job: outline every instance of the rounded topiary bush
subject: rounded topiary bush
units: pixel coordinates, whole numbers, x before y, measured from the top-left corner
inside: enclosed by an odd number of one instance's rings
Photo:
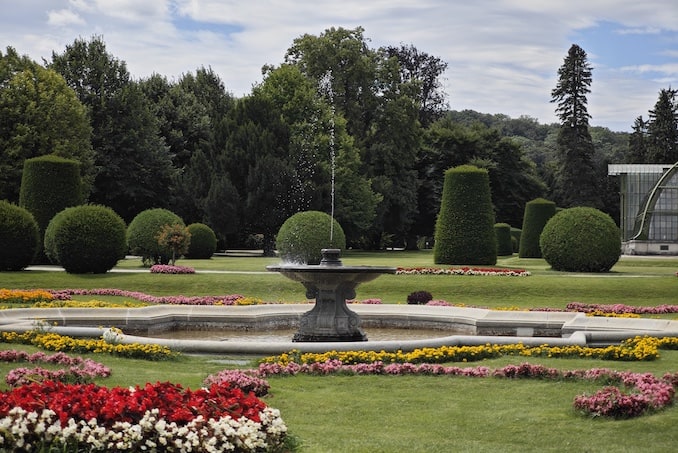
[[[618,260],[621,252],[621,240],[619,228],[608,214],[590,207],[576,207],[563,210],[559,212],[549,220],[543,229],[540,239],[540,245],[543,257],[551,266],[554,270],[576,272],[608,272]]]
[[[212,257],[217,247],[217,239],[213,230],[207,225],[200,223],[189,224],[187,228],[191,236],[191,238],[186,257],[193,259],[208,259]]]
[[[104,273],[114,267],[120,259],[124,258],[126,250],[126,225],[122,218],[109,207],[98,205],[82,205],[64,209],[51,220],[45,232],[45,250],[51,260],[61,265],[69,273],[79,274],[86,273]]]
[[[127,228],[127,238],[129,250],[131,254],[141,256],[144,265],[163,264],[168,264],[172,256],[172,250],[159,244],[158,238],[164,226],[177,224],[184,225],[183,220],[176,214],[166,209],[158,208],[154,208],[143,211],[136,215]]]
[[[471,165],[463,165],[446,170],[440,209],[435,228],[434,260],[435,264],[468,264],[495,265],[497,258],[497,246],[494,228],[495,220],[491,197],[488,171]]]
[[[32,261],[39,248],[39,228],[37,223],[32,214],[27,210],[6,201],[0,200],[0,271],[14,271],[21,270],[28,266]]]
[[[520,240],[519,253],[519,258],[541,258],[542,254],[539,243],[541,233],[548,220],[556,214],[556,203],[542,198],[537,198],[526,203]]]
[[[319,211],[303,211],[295,214],[288,218],[280,228],[276,240],[276,246],[279,255],[284,261],[305,264],[319,264],[321,257],[321,249],[332,248],[344,250],[346,246],[346,240],[344,231],[337,221],[327,214]],[[332,238],[330,241],[331,229],[332,224]]]
[[[496,236],[497,244],[497,256],[507,256],[513,254],[513,241],[511,233],[511,228],[509,224],[505,223],[496,223],[494,226]]]

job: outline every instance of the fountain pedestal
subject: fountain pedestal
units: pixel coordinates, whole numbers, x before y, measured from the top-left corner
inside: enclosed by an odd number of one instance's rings
[[[382,274],[394,274],[397,268],[372,266],[344,266],[339,258],[340,251],[336,249],[323,249],[322,254],[323,258],[319,265],[289,265],[267,266],[267,270],[277,272],[292,280],[300,282],[306,289],[306,298],[315,299],[315,307],[301,316],[299,329],[292,339],[296,342],[327,342],[366,341],[367,337],[360,327],[360,316],[348,308],[346,301],[355,298],[355,289],[359,284],[373,280]]]

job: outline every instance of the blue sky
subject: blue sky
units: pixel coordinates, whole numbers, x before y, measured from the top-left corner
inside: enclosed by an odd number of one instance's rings
[[[515,118],[524,114],[545,123],[557,121],[550,95],[557,81],[557,72],[573,42],[584,48],[594,69],[589,104],[592,125],[604,126],[616,131],[629,131],[635,118],[653,108],[661,88],[678,87],[678,5],[675,0],[478,0],[472,2],[451,0],[312,0],[171,0],[0,0],[0,50],[9,46],[39,62],[51,58],[52,51],[61,52],[76,39],[102,36],[110,53],[126,63],[132,76],[139,79],[158,72],[173,80],[202,66],[211,67],[222,79],[227,89],[238,97],[250,92],[252,85],[261,81],[261,66],[280,64],[294,39],[306,33],[317,35],[329,27],[362,28],[372,47],[407,44],[449,62],[443,81],[451,109],[471,109],[486,113],[503,113]]]

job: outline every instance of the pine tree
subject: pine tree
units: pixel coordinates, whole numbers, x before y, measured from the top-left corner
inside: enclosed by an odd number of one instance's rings
[[[632,127],[633,131],[629,136],[629,151],[627,157],[627,161],[630,163],[648,163],[647,156],[647,134],[648,122],[644,120],[642,116],[638,116],[635,121]]]
[[[647,129],[648,139],[648,161],[652,163],[665,164],[671,164],[678,161],[678,104],[676,101],[677,90],[669,88],[660,91],[658,100],[654,109],[649,111],[649,121]]]
[[[597,171],[593,159],[595,149],[589,130],[589,122],[590,116],[587,110],[587,95],[590,91],[592,67],[588,64],[586,52],[574,43],[569,50],[563,64],[558,71],[559,79],[556,87],[552,92],[552,102],[557,104],[555,111],[561,121],[557,142],[559,162],[553,191],[555,200],[561,207],[586,206],[600,208],[602,204],[599,194]]]

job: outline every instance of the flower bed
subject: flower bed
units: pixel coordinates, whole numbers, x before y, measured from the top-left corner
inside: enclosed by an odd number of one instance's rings
[[[274,451],[284,443],[287,430],[278,410],[269,407],[252,393],[246,393],[228,383],[214,384],[208,388],[192,391],[171,383],[146,384],[142,387],[109,389],[91,384],[66,384],[48,381],[40,384],[29,384],[0,394],[0,448],[23,451],[96,451],[119,452],[153,451],[202,452],[233,451],[249,452]]]
[[[599,348],[574,345],[564,346],[550,346],[546,345],[531,347],[521,343],[513,344],[490,344],[475,346],[443,346],[436,348],[420,348],[409,352],[363,351],[330,351],[323,353],[302,353],[295,351],[262,359],[263,363],[277,363],[283,366],[291,362],[303,364],[324,363],[335,359],[345,364],[359,364],[379,362],[390,363],[424,363],[469,362],[504,356],[563,358],[588,358],[624,361],[647,361],[656,359],[659,355],[659,349],[678,349],[678,338],[669,337],[660,339],[649,337],[635,337],[620,344]]]
[[[181,266],[173,265],[153,265],[150,269],[150,273],[175,274],[195,274],[195,269],[190,267]]]
[[[464,267],[460,268],[443,268],[421,267],[398,267],[396,270],[396,275],[458,275],[481,276],[527,276],[531,275],[530,272],[522,269],[487,268]]]
[[[432,375],[478,377],[483,378],[494,377],[515,379],[520,378],[559,380],[589,380],[624,386],[626,392],[615,386],[609,385],[592,395],[580,395],[575,398],[573,404],[575,409],[587,415],[620,418],[628,418],[638,416],[650,411],[657,411],[673,403],[675,392],[674,384],[678,381],[678,373],[668,374],[659,379],[648,373],[639,373],[621,372],[605,369],[563,371],[533,364],[510,365],[492,370],[484,366],[462,368],[432,364],[394,363],[386,364],[380,361],[355,364],[345,364],[335,359],[330,359],[324,362],[301,364],[294,362],[282,363],[261,363],[257,371],[262,376],[309,374],[322,376],[339,374],[372,375]]]
[[[22,367],[11,370],[5,378],[7,384],[14,387],[35,382],[54,381],[76,383],[84,383],[92,381],[96,377],[110,377],[111,369],[90,359],[83,359],[79,357],[72,358],[61,352],[49,355],[40,352],[29,354],[23,351],[5,350],[0,352],[0,362],[22,362],[55,364],[69,367],[56,370],[48,370],[41,367],[29,368]]]
[[[21,333],[11,332],[0,332],[0,341],[5,343],[24,344],[30,344],[46,350],[61,352],[85,353],[89,352],[100,353],[107,353],[129,358],[138,358],[150,360],[164,360],[172,358],[177,354],[166,347],[154,344],[117,344],[102,339],[78,339],[53,333],[36,330]]]
[[[95,289],[74,289],[48,290],[56,299],[63,300],[70,300],[72,295],[91,295],[108,296],[127,297],[153,304],[197,305],[239,305],[238,301],[242,299],[247,299],[243,296],[238,294],[219,296],[154,296],[147,294],[141,292],[107,288],[99,288]]]

